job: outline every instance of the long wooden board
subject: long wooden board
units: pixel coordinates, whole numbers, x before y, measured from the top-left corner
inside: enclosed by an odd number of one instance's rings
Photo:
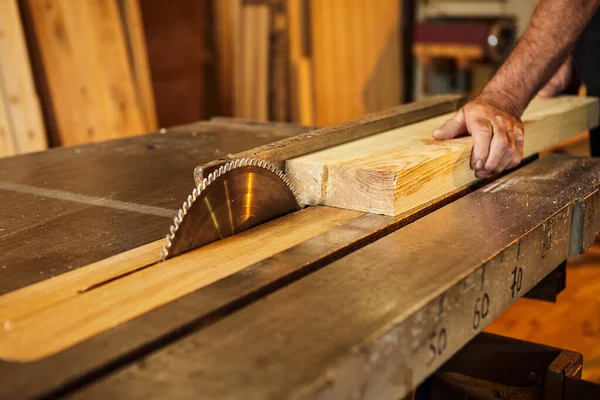
[[[286,161],[286,172],[299,192],[305,204],[320,204],[388,215],[397,215],[422,203],[450,193],[477,180],[470,168],[470,157],[473,139],[465,137],[444,142],[431,139],[431,132],[452,116],[447,114],[310,154]],[[562,97],[545,100],[536,100],[526,111],[523,117],[525,125],[525,140],[524,157],[529,156],[598,125],[599,117],[598,99],[578,97]]]
[[[4,91],[4,85],[0,79],[0,157],[10,156],[16,154],[17,150],[13,136],[12,128],[10,124],[6,110],[6,103]]]
[[[160,258],[157,251],[153,258],[147,249],[156,250],[154,243],[140,250],[134,249],[131,254],[124,253],[100,262],[0,297],[0,305],[3,329],[0,333],[0,359],[16,361],[31,361],[53,354],[243,269],[253,264],[363,215],[363,213],[349,210],[334,210],[323,207],[313,207],[288,215],[245,232],[200,248],[173,259],[153,265]],[[152,266],[114,280],[121,275],[146,265]]]
[[[25,153],[43,150],[47,148],[47,140],[38,97],[35,87],[31,65],[18,6],[17,0],[5,0],[0,3],[0,77],[1,83],[0,94],[3,98],[6,118],[10,123],[13,138],[15,153]],[[0,155],[8,153],[0,149]]]
[[[144,122],[144,130],[147,132],[155,131],[158,127],[156,107],[149,62],[148,53],[143,22],[141,13],[140,0],[119,0],[125,32],[127,37],[127,44],[130,55],[138,103],[141,109]]]
[[[380,0],[374,3],[362,0],[310,0],[310,9],[311,59],[311,70],[309,75],[300,68],[305,68],[302,63],[297,63],[301,76],[299,86],[312,84],[314,92],[314,110],[317,125],[325,126],[335,124],[402,103],[403,69],[401,57],[402,37],[400,28],[402,17],[401,3],[394,0]]]
[[[236,71],[236,87],[234,112],[236,117],[264,121],[268,121],[269,97],[269,73],[268,69],[269,63],[269,46],[271,14],[269,5],[264,4],[245,4],[240,11],[241,24],[239,58],[240,67]]]
[[[51,108],[59,130],[60,144],[73,145],[144,133],[144,119],[142,110],[137,100],[134,78],[130,67],[125,38],[116,1],[91,0],[87,1],[52,0],[44,2],[29,0],[27,5],[32,17],[36,40],[40,51],[44,74],[51,97]]]

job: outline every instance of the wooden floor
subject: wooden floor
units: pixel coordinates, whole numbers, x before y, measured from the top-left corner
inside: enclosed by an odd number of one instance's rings
[[[567,288],[559,296],[556,304],[527,299],[521,299],[506,311],[485,330],[489,332],[576,351],[584,355],[584,365],[583,378],[600,383],[600,236],[594,245],[584,255],[573,257],[569,260],[567,271]]]

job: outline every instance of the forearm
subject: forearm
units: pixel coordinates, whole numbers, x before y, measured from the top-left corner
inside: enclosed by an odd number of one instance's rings
[[[529,25],[521,39],[509,57],[483,91],[481,97],[493,104],[498,108],[515,116],[520,116],[527,105],[543,85],[547,82],[566,59],[585,27],[600,5],[600,0],[540,0]]]

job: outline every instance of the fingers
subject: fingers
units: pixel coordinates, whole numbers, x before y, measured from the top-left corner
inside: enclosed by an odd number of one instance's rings
[[[484,167],[490,151],[490,145],[493,135],[493,129],[488,120],[480,118],[473,118],[469,120],[468,127],[473,139],[474,144],[471,159],[471,165],[477,174],[484,171]]]
[[[492,173],[499,173],[506,169],[517,166],[522,159],[524,139],[522,122],[516,117],[482,100],[475,100],[468,103],[449,120],[433,132],[432,136],[439,140],[451,139],[468,132],[473,138],[473,149],[471,155],[471,166],[475,171],[476,176],[485,177]]]
[[[440,128],[436,129],[432,134],[433,138],[437,140],[445,140],[454,138],[462,134],[467,133],[463,109],[461,109],[449,120],[443,124]]]
[[[512,131],[506,130],[506,135],[508,142],[508,146],[501,160],[497,166],[493,171],[495,173],[500,173],[505,170],[512,161],[516,152],[515,147],[515,143]]]
[[[490,146],[489,155],[484,167],[485,171],[489,173],[496,171],[506,152],[509,147],[509,141],[508,141],[506,129],[503,123],[497,120],[492,123],[494,131]]]
[[[514,134],[515,148],[515,153],[512,159],[508,164],[506,168],[514,168],[520,163],[523,156],[524,134],[522,126],[515,126],[513,130]]]

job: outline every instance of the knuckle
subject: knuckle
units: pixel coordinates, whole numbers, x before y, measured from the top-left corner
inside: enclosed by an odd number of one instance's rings
[[[493,135],[491,131],[490,130],[480,129],[473,133],[473,136],[477,136],[479,138],[489,140],[487,141],[491,140]]]
[[[497,143],[497,148],[501,151],[505,152],[509,149],[508,142],[506,139],[502,139],[504,140],[499,140]]]

